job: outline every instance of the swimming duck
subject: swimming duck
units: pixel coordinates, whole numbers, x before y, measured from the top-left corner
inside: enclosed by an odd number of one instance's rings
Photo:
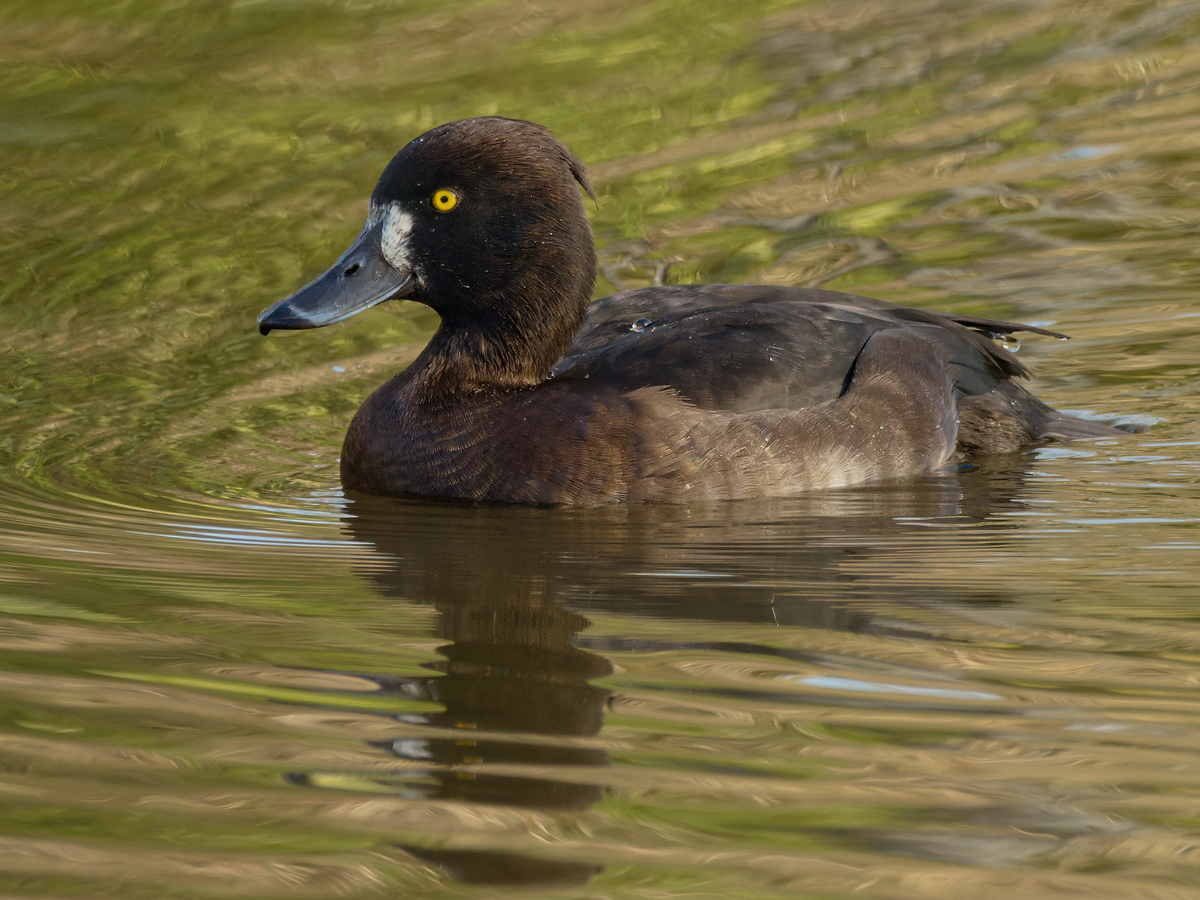
[[[936,313],[837,292],[761,285],[678,285],[628,290],[591,303],[597,257],[580,189],[596,201],[584,165],[547,130],[532,122],[485,116],[442,125],[414,139],[389,162],[371,196],[366,224],[352,245],[325,274],[259,315],[260,332],[328,326],[392,298],[408,298],[435,309],[442,324],[417,359],[367,398],[350,425],[340,460],[344,488],[369,494],[452,497],[485,502],[547,505],[698,501],[773,496],[926,473],[971,454],[1011,452],[1043,440],[1115,433],[1111,430],[1052,410],[1013,380],[1028,374],[1024,366],[990,337],[1022,331],[1062,337],[1041,328],[962,315]]]

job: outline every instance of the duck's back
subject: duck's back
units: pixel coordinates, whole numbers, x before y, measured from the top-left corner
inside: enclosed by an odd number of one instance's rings
[[[873,334],[895,330],[913,336],[944,364],[953,386],[959,422],[958,445],[965,452],[1009,452],[1047,437],[1066,438],[1111,433],[1109,428],[1056,413],[1012,380],[1029,374],[1021,362],[990,338],[1021,331],[1063,337],[1044,329],[1004,321],[933,312],[837,292],[761,285],[683,285],[629,290],[592,303],[583,325],[552,375],[552,381],[588,381],[593,386],[629,391],[665,385],[701,409],[734,411],[800,409],[836,400],[846,392],[856,358]],[[902,379],[914,361],[900,361],[896,376]]]
[[[601,299],[590,306],[584,323],[553,373],[552,380],[581,379],[625,390],[666,385],[702,409],[721,410],[798,409],[838,398],[845,389],[854,360],[872,334],[899,328],[923,338],[948,366],[955,389],[968,396],[984,395],[1009,378],[1027,374],[1017,359],[973,328],[982,328],[996,334],[1043,330],[1006,322],[947,316],[838,292],[759,285],[684,285],[630,290]]]

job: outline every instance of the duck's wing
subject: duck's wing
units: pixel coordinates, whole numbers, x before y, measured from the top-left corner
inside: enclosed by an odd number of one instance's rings
[[[685,285],[632,290],[593,303],[577,336],[552,374],[551,380],[590,380],[592,386],[630,391],[652,386],[667,386],[700,408],[730,410],[797,409],[834,399],[843,393],[858,355],[873,333],[895,329],[922,336],[949,367],[954,387],[968,397],[988,393],[1008,379],[1028,375],[1024,365],[988,337],[1020,331],[1051,332],[1019,324],[967,316],[946,315],[837,292],[758,285]]]

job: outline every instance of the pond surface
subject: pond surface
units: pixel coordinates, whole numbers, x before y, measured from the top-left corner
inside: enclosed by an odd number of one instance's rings
[[[312,897],[829,898],[1195,897],[1200,868],[1200,2],[839,1],[325,2],[314,0],[49,0],[0,8],[0,372],[0,893],[7,897],[236,898]],[[1026,321],[1072,334],[1067,344],[1033,336],[1020,348],[1038,394],[1056,407],[1149,428],[1124,439],[1053,446],[976,468],[785,501],[597,511],[499,509],[343,496],[335,464],[349,416],[373,387],[413,359],[435,322],[416,304],[388,304],[330,330],[259,337],[256,313],[324,269],[358,231],[373,182],[394,151],[432,124],[492,112],[542,121],[591,166],[601,199],[592,219],[602,258],[597,295],[655,280],[815,284],[939,309]]]

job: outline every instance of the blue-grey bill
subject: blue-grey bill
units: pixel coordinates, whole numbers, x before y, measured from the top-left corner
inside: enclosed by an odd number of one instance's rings
[[[329,270],[294,294],[269,306],[258,317],[259,330],[264,336],[274,329],[290,330],[314,328],[336,323],[389,299],[405,296],[413,287],[413,273],[395,269],[384,258],[381,251],[381,225],[376,225],[365,230]]]

